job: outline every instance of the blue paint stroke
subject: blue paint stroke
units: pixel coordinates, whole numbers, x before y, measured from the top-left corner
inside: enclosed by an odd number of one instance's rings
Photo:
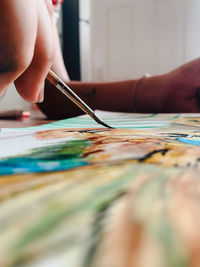
[[[61,171],[83,166],[88,165],[87,161],[83,161],[75,159],[68,160],[50,161],[43,161],[35,159],[21,158],[17,158],[19,159],[10,159],[3,161],[0,162],[0,175],[9,175],[14,174],[33,173],[43,172],[56,171]]]
[[[193,139],[195,138],[192,139],[184,138],[178,138],[177,140],[183,143],[190,144],[191,145],[200,146],[200,139],[195,139],[197,138]]]
[[[88,165],[87,158],[83,158],[84,152],[86,147],[90,146],[91,142],[87,140],[71,140],[64,143],[60,143],[55,145],[44,147],[37,148],[30,151],[24,155],[2,159],[0,161],[0,175],[8,175],[15,174],[32,173],[44,172],[55,171],[61,171]]]

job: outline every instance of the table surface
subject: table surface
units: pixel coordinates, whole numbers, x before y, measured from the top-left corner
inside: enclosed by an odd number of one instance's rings
[[[32,115],[28,118],[18,119],[12,120],[0,119],[0,128],[21,128],[33,126],[40,125],[52,122],[51,120],[48,120],[44,114],[38,110],[34,110],[30,112],[31,114]]]

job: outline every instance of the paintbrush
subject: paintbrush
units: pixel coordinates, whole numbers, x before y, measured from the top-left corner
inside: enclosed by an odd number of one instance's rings
[[[69,88],[55,73],[51,70],[50,70],[47,76],[47,79],[59,90],[72,101],[81,109],[87,114],[94,120],[98,123],[108,128],[112,129],[114,128],[108,125],[98,116],[95,113],[86,103]]]

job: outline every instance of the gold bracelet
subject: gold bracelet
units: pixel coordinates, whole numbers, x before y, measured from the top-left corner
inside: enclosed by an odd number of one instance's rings
[[[139,85],[142,81],[144,78],[150,77],[150,74],[146,74],[144,75],[136,81],[135,85],[134,85],[132,93],[131,102],[132,112],[137,113],[135,106],[135,102],[136,92]]]

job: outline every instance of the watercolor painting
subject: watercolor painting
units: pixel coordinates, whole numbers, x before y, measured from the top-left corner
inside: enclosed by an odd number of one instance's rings
[[[157,115],[120,114],[106,113],[102,117],[106,122],[117,128],[113,130],[97,127],[88,127],[89,120],[86,116],[60,121],[47,125],[21,129],[2,129],[0,133],[0,233],[0,266],[4,267],[25,266],[36,267],[56,266],[85,267],[125,267],[129,266],[144,267],[148,261],[149,267],[195,267],[200,266],[200,236],[199,232],[200,222],[200,182],[199,178],[200,162],[200,117],[175,114]]]
[[[194,155],[193,147],[190,152],[185,149],[184,143],[193,144],[198,145],[198,133],[193,133],[193,138],[190,138],[191,134],[190,132],[183,134],[183,130],[179,132],[177,125],[181,125],[182,120],[185,126],[187,122],[175,115],[161,118],[157,115],[141,115],[136,118],[129,115],[118,114],[105,116],[104,120],[108,121],[117,129],[111,130],[104,128],[67,128],[68,124],[72,125],[71,120],[65,120],[41,126],[19,129],[2,129],[0,133],[0,175],[3,175],[65,170],[95,163],[102,163],[131,160],[135,162],[144,162],[161,164],[162,162],[171,166],[178,164],[183,164],[186,153],[190,153]],[[172,121],[176,121],[176,131],[171,133],[164,132],[167,125],[173,125]],[[75,118],[75,124],[80,126],[80,122],[83,123],[83,119]],[[156,129],[163,129],[161,135]],[[190,123],[188,119],[188,127]],[[162,158],[165,154],[165,159]]]

